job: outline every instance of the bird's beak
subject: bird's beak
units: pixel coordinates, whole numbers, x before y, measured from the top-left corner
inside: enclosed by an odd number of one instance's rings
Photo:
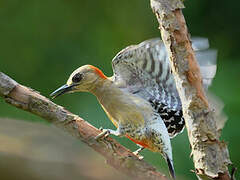
[[[49,95],[53,98],[55,98],[61,95],[71,91],[74,89],[72,88],[76,85],[68,85],[66,84],[62,86],[56,90],[52,93]]]

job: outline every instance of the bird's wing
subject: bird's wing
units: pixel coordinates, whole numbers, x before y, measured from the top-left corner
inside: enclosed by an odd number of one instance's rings
[[[163,43],[159,38],[155,38],[143,42],[137,45],[133,45],[126,48],[121,51],[113,58],[112,63],[115,83],[127,91],[143,98],[150,102],[163,119],[170,135],[172,137],[182,131],[184,126],[184,120],[182,116],[182,106],[171,70],[166,49]],[[204,38],[194,38],[192,44],[193,48],[196,52],[196,54],[200,67],[203,78],[204,86],[208,87],[211,83],[216,71],[216,52],[207,49],[209,48],[208,40]]]

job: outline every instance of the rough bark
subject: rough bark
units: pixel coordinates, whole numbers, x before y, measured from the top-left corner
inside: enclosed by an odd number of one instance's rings
[[[131,151],[127,149],[111,138],[109,137],[99,140],[95,140],[95,138],[101,131],[97,129],[87,122],[78,116],[68,111],[62,107],[54,103],[45,97],[39,94],[38,92],[19,84],[11,78],[0,72],[0,96],[8,103],[16,107],[37,115],[50,122],[82,141],[99,153],[105,158],[108,164],[124,174],[128,175],[134,179],[167,180],[167,178],[153,167],[144,161],[137,158]]]
[[[183,107],[183,112],[189,139],[191,145],[194,164],[198,178],[203,179],[230,179],[227,166],[231,163],[229,157],[228,149],[224,142],[219,140],[220,134],[216,125],[217,120],[214,115],[214,111],[209,108],[209,104],[202,87],[202,81],[198,65],[191,44],[185,20],[181,10],[184,6],[181,0],[151,0],[151,7],[156,16],[160,26],[161,35],[170,57],[171,66]]]

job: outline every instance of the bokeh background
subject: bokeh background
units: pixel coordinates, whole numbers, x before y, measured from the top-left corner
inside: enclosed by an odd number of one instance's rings
[[[83,64],[92,64],[103,70],[107,76],[112,76],[111,60],[119,50],[131,44],[135,44],[147,39],[159,36],[158,25],[149,5],[149,1],[143,0],[127,0],[115,1],[103,0],[99,1],[77,0],[0,0],[0,70],[12,77],[17,81],[38,91],[47,97],[54,90],[65,82],[72,71]],[[127,179],[113,169],[104,164],[104,159],[76,139],[72,138],[48,124],[45,120],[10,106],[0,99],[0,179],[40,179],[110,179],[114,178]],[[228,144],[232,161],[236,167],[240,167],[239,139],[240,73],[240,63],[239,44],[240,40],[239,15],[239,4],[237,0],[230,1],[206,0],[194,1],[186,0],[184,12],[187,23],[192,36],[208,37],[212,48],[218,49],[218,68],[216,77],[210,90],[223,100],[225,105],[224,110],[229,118],[222,133],[222,137]],[[97,102],[95,96],[85,93],[68,94],[54,101],[82,117],[97,127],[114,128]],[[178,177],[188,180],[197,178],[190,171],[193,167],[186,131],[172,140],[173,152],[176,172]],[[160,156],[146,150],[142,153],[147,161],[168,174],[166,164]],[[133,143],[124,138],[116,138],[124,145],[133,150],[137,148]]]

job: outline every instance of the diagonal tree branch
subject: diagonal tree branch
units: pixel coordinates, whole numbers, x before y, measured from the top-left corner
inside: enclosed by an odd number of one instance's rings
[[[6,75],[0,72],[0,96],[8,103],[16,107],[37,115],[56,125],[58,127],[64,130],[73,136],[79,139],[85,143],[99,153],[104,157],[105,157],[108,164],[124,174],[128,175],[134,179],[167,180],[167,178],[153,167],[144,161],[137,158],[132,152],[121,145],[110,137],[99,140],[95,140],[95,138],[101,131],[97,129],[87,122],[78,116],[68,111],[62,107],[54,103],[45,97],[41,95],[37,92],[31,89],[19,84],[15,81]]]
[[[184,17],[182,13],[184,6],[181,0],[150,0],[153,11],[156,15],[161,33],[162,38],[170,56],[171,66],[173,72],[177,87],[183,106],[183,110],[190,143],[191,144],[193,159],[196,171],[196,173],[200,179],[220,179],[225,180],[230,179],[227,166],[231,163],[229,157],[228,149],[225,143],[219,140],[220,134],[217,130],[217,119],[215,119],[214,112],[209,107],[208,101],[202,87],[202,81],[198,65],[190,42],[187,28]]]

